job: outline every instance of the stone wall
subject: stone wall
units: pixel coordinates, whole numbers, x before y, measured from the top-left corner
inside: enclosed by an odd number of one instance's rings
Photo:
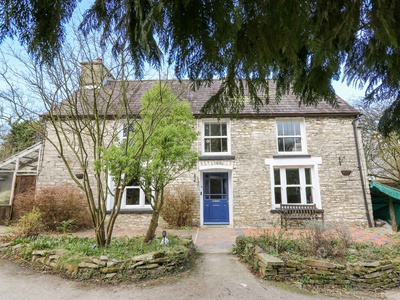
[[[241,118],[230,120],[231,138],[231,154],[235,159],[205,159],[199,160],[195,168],[179,177],[171,186],[179,187],[180,184],[187,184],[194,188],[197,195],[195,224],[201,224],[202,174],[206,170],[221,170],[229,172],[231,180],[230,184],[232,192],[228,204],[232,206],[232,227],[253,227],[274,226],[279,224],[279,215],[271,212],[272,208],[270,166],[265,164],[265,160],[277,155],[276,136],[276,118]],[[326,222],[338,220],[352,226],[368,226],[360,177],[357,160],[355,142],[352,123],[353,117],[306,117],[305,121],[308,155],[321,158],[322,164],[318,166],[322,207]],[[42,169],[38,179],[38,186],[57,185],[72,181],[66,171],[63,161],[50,145],[46,142],[44,154]],[[131,220],[131,226],[148,222],[143,216],[132,213],[131,217],[123,216],[120,220]],[[201,154],[201,133],[193,146]],[[371,215],[372,213],[368,185],[366,185],[368,208]],[[202,120],[198,119],[195,131],[201,132]],[[343,170],[351,171],[349,175],[341,175]],[[79,166],[74,166],[74,172],[79,172]]]
[[[265,254],[260,247],[256,246],[255,251],[255,268],[260,274],[266,278],[277,281],[289,281],[296,282],[308,285],[336,285],[344,287],[350,287],[358,289],[365,289],[369,290],[386,289],[400,286],[400,260],[386,261],[361,262],[340,264],[311,259],[307,259],[300,261],[289,260],[285,262],[271,255]]]
[[[227,170],[232,169],[232,178],[233,194],[230,200],[233,206],[233,226],[238,227],[257,226],[255,227],[274,226],[279,223],[279,215],[272,213],[271,181],[269,166],[265,164],[265,159],[270,158],[277,154],[276,129],[276,118],[242,118],[231,120],[231,140],[233,160],[199,160],[197,179],[201,176],[199,169],[216,165],[225,166]],[[308,155],[322,158],[322,164],[318,166],[322,208],[325,212],[325,221],[344,221],[347,225],[368,226],[360,177],[358,166],[352,122],[353,118],[347,117],[334,118],[320,117],[307,117],[305,121]],[[368,206],[370,214],[372,213],[368,185],[366,185]],[[341,170],[351,171],[350,175],[346,176],[342,175]],[[199,122],[197,130],[201,132],[201,122]],[[197,144],[201,144],[200,136]],[[198,186],[200,192],[202,187]]]
[[[187,264],[193,257],[195,251],[195,247],[191,237],[181,238],[183,246],[171,248],[167,246],[161,250],[143,254],[128,258],[123,260],[119,260],[102,255],[99,257],[93,257],[83,256],[75,259],[68,263],[65,259],[69,252],[65,249],[37,250],[32,250],[32,257],[31,261],[32,265],[41,265],[48,269],[53,269],[66,274],[69,276],[82,279],[97,278],[101,278],[107,280],[114,278],[125,281],[128,280],[134,281],[149,277],[154,278],[174,274],[186,269]],[[15,255],[21,251],[22,245],[18,244],[11,246],[11,243],[0,244],[0,252],[10,256]],[[60,263],[62,256],[64,260]]]

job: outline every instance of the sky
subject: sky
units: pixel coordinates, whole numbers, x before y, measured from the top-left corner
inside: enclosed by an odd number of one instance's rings
[[[356,100],[365,96],[365,89],[359,89],[351,85],[349,87],[346,82],[342,82],[342,80],[337,80],[339,81],[332,80],[332,85],[335,90],[335,93],[341,98],[347,102],[349,102],[351,105],[354,100]]]

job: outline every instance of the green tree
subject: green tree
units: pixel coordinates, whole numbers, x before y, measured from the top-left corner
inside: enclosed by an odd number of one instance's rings
[[[4,138],[0,150],[0,159],[3,159],[15,153],[23,150],[36,143],[42,139],[40,133],[42,124],[38,121],[32,120],[23,120],[21,121],[16,121],[11,124],[10,129]]]
[[[151,199],[152,217],[145,238],[147,242],[154,238],[160,214],[164,204],[164,188],[172,181],[184,172],[190,170],[195,164],[197,160],[197,153],[192,149],[193,143],[197,139],[197,134],[193,129],[195,119],[192,114],[189,102],[180,99],[168,88],[167,83],[160,82],[143,95],[141,102],[142,106],[139,119],[130,137],[121,146],[115,145],[106,150],[101,164],[105,167],[105,172],[110,172],[118,181],[118,170],[124,165],[124,181],[136,179],[148,199]],[[122,187],[119,191],[123,191]]]
[[[389,116],[398,116],[400,104],[399,90],[400,48],[400,2],[392,0],[299,0],[237,0],[191,0],[181,1],[159,0],[125,1],[107,0],[95,0],[85,14],[80,28],[85,35],[94,30],[101,32],[104,39],[115,32],[120,38],[113,43],[113,50],[117,53],[128,39],[128,48],[135,63],[137,76],[143,76],[143,68],[147,63],[159,68],[165,61],[175,67],[175,75],[179,78],[187,77],[191,79],[195,88],[216,78],[222,78],[223,83],[203,109],[204,112],[223,113],[226,109],[235,112],[243,107],[244,89],[248,90],[251,100],[256,107],[268,103],[268,78],[276,79],[276,94],[277,98],[293,89],[302,104],[313,105],[322,100],[337,105],[331,80],[339,77],[343,66],[345,79],[350,83],[363,86],[368,85],[368,98],[372,101],[388,98],[394,99],[393,106],[388,112]],[[24,0],[26,1],[0,1],[0,39],[16,36],[23,43],[27,44],[32,54],[42,60],[50,60],[57,53],[65,38],[65,27],[76,6],[77,0],[57,1]],[[398,118],[387,118],[389,122],[381,128],[391,130],[394,124],[399,124]]]

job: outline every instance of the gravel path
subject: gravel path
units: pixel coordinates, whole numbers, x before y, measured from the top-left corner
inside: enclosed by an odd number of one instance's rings
[[[300,300],[307,299],[330,299],[319,296],[312,296],[282,289],[267,283],[261,282],[248,271],[234,256],[226,254],[204,254],[199,257],[197,267],[191,272],[181,278],[169,278],[159,281],[154,284],[125,284],[117,286],[99,285],[68,280],[55,275],[40,274],[3,259],[0,259],[0,298],[9,300],[18,299],[40,300],[53,299],[83,299],[87,300],[96,299],[111,299],[115,300],[124,299],[219,299],[292,299]]]

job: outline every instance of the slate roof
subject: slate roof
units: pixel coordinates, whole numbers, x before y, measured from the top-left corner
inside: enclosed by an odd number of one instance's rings
[[[270,99],[270,103],[259,108],[258,113],[250,103],[246,103],[244,108],[238,117],[244,116],[253,117],[263,117],[267,116],[271,117],[310,116],[356,116],[361,113],[338,96],[338,107],[332,107],[329,103],[321,102],[316,106],[309,106],[299,105],[299,100],[292,94],[282,96],[280,102],[276,104],[275,87],[272,80],[269,87]],[[127,81],[121,81],[111,80],[104,86],[104,90],[100,90],[100,95],[106,97],[111,94],[116,108],[121,98],[122,92],[125,88],[131,111],[135,113],[139,112],[141,96],[155,84],[159,84],[159,80]],[[209,86],[202,87],[195,91],[191,90],[189,80],[177,81],[178,80],[166,82],[173,92],[181,98],[189,101],[194,115],[199,117],[201,108],[211,97],[216,94],[220,86],[220,82],[216,80]],[[84,90],[89,99],[94,96],[94,90]],[[80,109],[82,114],[89,114],[90,112],[87,113]],[[113,110],[108,110],[108,114],[111,115]],[[97,106],[101,102],[97,100]]]

